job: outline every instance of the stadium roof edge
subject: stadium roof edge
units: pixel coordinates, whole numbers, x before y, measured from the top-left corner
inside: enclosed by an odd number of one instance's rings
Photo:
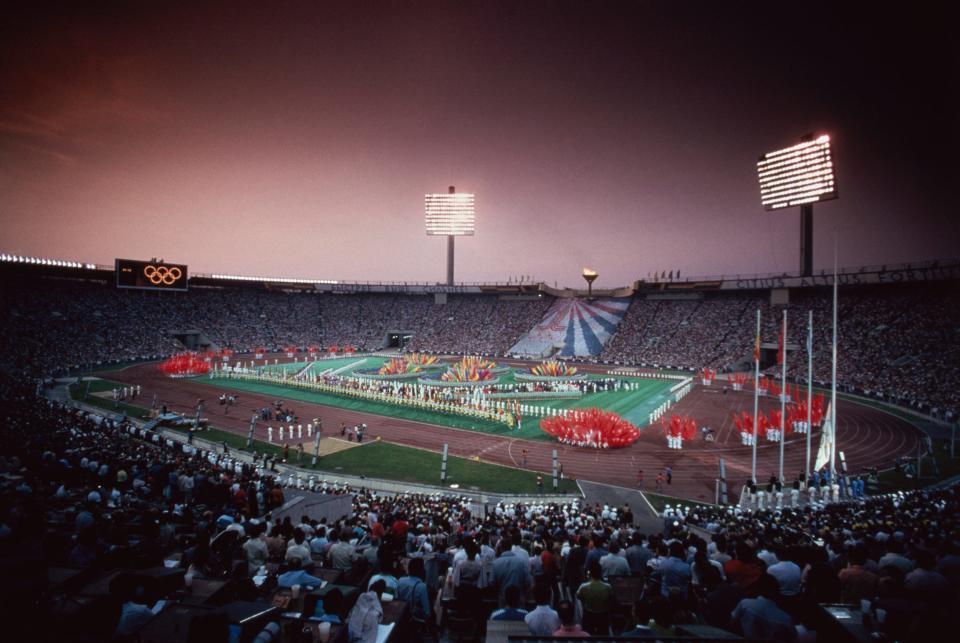
[[[248,283],[269,288],[287,288],[332,293],[395,293],[418,294],[445,293],[519,295],[545,294],[563,297],[586,295],[581,290],[573,288],[555,288],[540,282],[463,282],[450,286],[436,282],[398,281],[356,281],[305,279],[282,277],[229,275],[213,273],[191,273],[188,280],[202,284],[233,284]],[[806,278],[797,272],[712,275],[669,279],[663,274],[636,281],[632,285],[593,291],[595,295],[614,296],[629,296],[634,291],[688,291],[819,287],[833,284],[833,274],[822,269],[818,274]],[[960,279],[960,257],[907,263],[887,264],[841,268],[839,272],[840,284],[847,285],[897,283]],[[114,273],[115,266],[80,261],[17,255],[0,252],[0,266],[5,265],[91,276]]]

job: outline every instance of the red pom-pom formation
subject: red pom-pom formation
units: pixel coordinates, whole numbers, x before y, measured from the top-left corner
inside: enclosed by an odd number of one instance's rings
[[[596,448],[619,448],[628,446],[639,438],[640,432],[638,428],[617,414],[597,408],[571,410],[565,415],[544,417],[540,422],[541,429],[561,442],[569,445]]]
[[[195,353],[181,353],[172,356],[160,364],[158,367],[163,373],[170,377],[189,377],[208,373],[211,367],[210,363]]]

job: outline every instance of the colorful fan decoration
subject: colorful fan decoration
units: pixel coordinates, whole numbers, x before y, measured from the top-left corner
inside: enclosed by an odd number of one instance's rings
[[[437,356],[418,353],[410,353],[404,357],[405,360],[413,364],[423,367],[435,366],[439,361]]]
[[[335,354],[339,352],[339,347],[336,345],[331,345],[326,348],[328,353]]]
[[[194,353],[181,353],[172,356],[163,362],[158,366],[159,370],[170,377],[188,377],[206,374],[210,371],[211,364],[202,357]]]
[[[497,378],[490,369],[474,366],[466,366],[462,360],[449,367],[440,377],[440,380],[446,382],[474,382],[491,381]]]
[[[453,364],[452,368],[459,366],[466,370],[473,369],[492,370],[497,368],[497,362],[478,356],[465,356]]]
[[[602,449],[627,447],[640,437],[639,429],[616,413],[597,408],[573,410],[564,415],[544,417],[540,422],[541,430],[565,444]]]
[[[565,363],[558,360],[546,360],[530,369],[531,374],[540,376],[551,377],[569,377],[577,374],[577,367],[570,366]]]
[[[396,375],[418,373],[424,369],[415,363],[402,358],[394,358],[386,362],[378,369],[378,374],[383,375]]]

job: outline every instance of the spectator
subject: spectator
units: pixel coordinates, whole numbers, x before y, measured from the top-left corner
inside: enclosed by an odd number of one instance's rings
[[[551,592],[549,586],[542,584],[535,586],[534,597],[537,607],[525,616],[524,620],[530,629],[530,633],[534,636],[549,636],[561,627],[561,621],[558,614],[550,605]]]

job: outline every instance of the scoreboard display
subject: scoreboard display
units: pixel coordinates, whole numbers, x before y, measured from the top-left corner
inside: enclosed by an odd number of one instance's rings
[[[163,290],[184,291],[188,290],[188,274],[187,265],[153,261],[144,261],[119,258],[115,260],[117,287],[154,290]]]

